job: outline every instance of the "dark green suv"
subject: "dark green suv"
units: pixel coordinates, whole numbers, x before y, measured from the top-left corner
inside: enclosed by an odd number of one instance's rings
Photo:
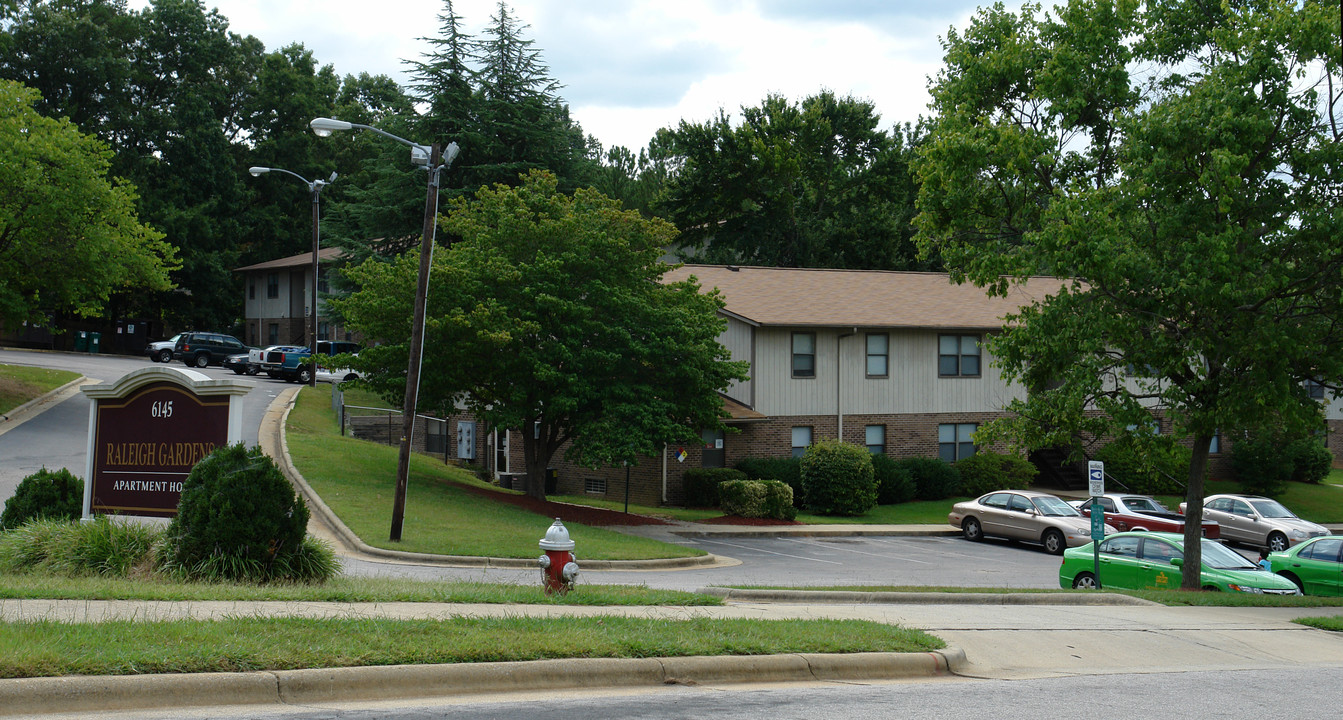
[[[231,355],[248,352],[249,348],[233,336],[216,333],[202,332],[186,332],[178,338],[173,351],[173,358],[181,361],[190,366],[204,368],[210,365],[220,365]]]

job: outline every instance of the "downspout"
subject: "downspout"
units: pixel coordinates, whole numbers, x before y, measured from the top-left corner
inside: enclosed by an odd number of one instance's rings
[[[668,447],[665,443],[661,455],[661,500],[663,505],[667,505],[667,455]]]
[[[837,351],[836,366],[836,386],[837,394],[836,398],[837,420],[837,440],[843,443],[843,420],[842,397],[842,339],[856,335],[858,331],[856,327],[850,332],[841,333],[837,336],[836,347]]]

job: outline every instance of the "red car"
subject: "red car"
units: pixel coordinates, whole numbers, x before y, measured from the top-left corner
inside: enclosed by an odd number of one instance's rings
[[[1106,523],[1124,531],[1153,531],[1183,533],[1185,524],[1185,516],[1169,510],[1150,496],[1107,493],[1099,498],[1105,515]],[[1220,539],[1220,524],[1212,520],[1204,520],[1202,524],[1202,536],[1211,539]],[[1090,516],[1091,503],[1089,499],[1074,503],[1084,515]]]

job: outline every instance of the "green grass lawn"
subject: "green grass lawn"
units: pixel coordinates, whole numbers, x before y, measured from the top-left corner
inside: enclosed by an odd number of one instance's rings
[[[733,620],[693,618],[675,620],[613,616],[560,618],[514,617],[494,618],[454,618],[439,620],[236,618],[214,621],[151,621],[88,623],[36,622],[0,623],[0,677],[252,671],[354,666],[511,661],[563,658],[627,658],[795,653],[920,652],[946,647],[943,642],[922,632],[874,622],[846,620]]]
[[[1288,482],[1286,491],[1276,499],[1293,512],[1302,518],[1317,523],[1343,523],[1343,487],[1331,484],[1326,477],[1326,482],[1318,484]],[[1205,496],[1224,493],[1240,494],[1244,492],[1239,483],[1233,481],[1217,480],[1210,480],[1205,483]],[[1172,510],[1177,510],[1179,503],[1186,501],[1183,496],[1158,496],[1159,500]]]
[[[467,491],[461,485],[485,485],[470,472],[425,455],[412,455],[401,543],[389,541],[397,456],[397,448],[340,436],[331,411],[327,387],[303,388],[288,423],[288,445],[294,464],[320,497],[362,541],[376,547],[434,554],[534,559],[541,553],[537,544],[553,520]],[[582,560],[629,560],[702,556],[705,552],[575,523],[566,523],[581,566]]]
[[[5,413],[27,402],[81,377],[78,373],[66,371],[24,366],[0,365],[0,413]]]

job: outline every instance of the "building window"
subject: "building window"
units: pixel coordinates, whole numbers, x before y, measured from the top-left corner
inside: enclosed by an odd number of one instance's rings
[[[318,290],[319,294],[325,294],[329,293],[328,274],[325,270],[319,271]]]
[[[867,425],[865,428],[865,443],[868,450],[873,454],[884,454],[885,450],[885,425]]]
[[[1310,398],[1320,400],[1325,398],[1325,386],[1313,379],[1305,381],[1304,385],[1306,389],[1307,393]]]
[[[324,321],[319,321],[318,326],[318,340],[329,340],[332,338],[329,337],[330,331],[329,323]]]
[[[273,272],[268,274],[267,279],[267,299],[275,299],[279,297],[279,274]]]
[[[605,495],[607,492],[607,481],[603,478],[584,478],[584,485],[585,493],[595,495]]]
[[[980,377],[980,337],[976,335],[939,335],[939,377]]]
[[[884,333],[879,334],[867,334],[866,339],[866,376],[871,377],[887,377],[889,373],[889,336]]]
[[[1209,450],[1209,454],[1216,454],[1221,452],[1220,445],[1220,432],[1215,432],[1211,439]]]
[[[269,323],[267,329],[267,345],[274,345],[278,344],[279,334],[279,326],[275,323]]]
[[[812,443],[812,428],[809,426],[792,427],[791,436],[792,457],[799,458],[804,454],[806,450]]]
[[[952,463],[969,457],[975,454],[976,449],[972,440],[973,434],[977,428],[977,424],[940,424],[938,428],[939,442],[939,456],[944,462]]]
[[[792,336],[792,376],[796,378],[814,378],[816,373],[815,354],[816,341],[814,333],[806,332],[794,332]]]
[[[721,468],[726,467],[725,434],[722,430],[706,430],[702,430],[702,442],[701,453],[702,467],[709,468]]]

